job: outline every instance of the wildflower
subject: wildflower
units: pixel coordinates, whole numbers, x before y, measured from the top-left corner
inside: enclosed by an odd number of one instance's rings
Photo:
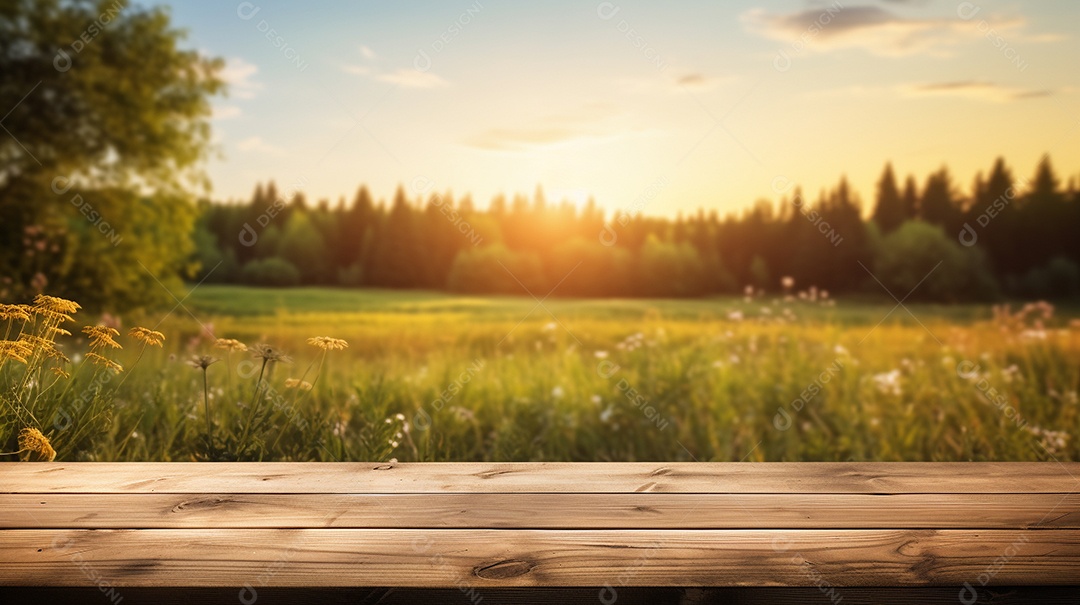
[[[741,311],[733,311],[728,314],[728,319],[736,322],[741,321],[745,318]]]
[[[600,420],[605,423],[610,423],[614,415],[615,411],[613,407],[609,405],[600,414]]]
[[[56,360],[63,363],[70,363],[70,359],[52,343],[48,343],[43,349],[46,357]]]
[[[552,398],[557,399],[561,399],[565,393],[564,389],[560,386],[557,386],[552,389]]]
[[[291,363],[292,359],[283,353],[267,344],[257,344],[250,348],[252,352],[252,357],[261,359],[265,362],[272,362]]]
[[[0,342],[0,362],[10,359],[26,364],[27,359],[33,352],[33,348],[29,345],[21,340],[17,341],[4,340]]]
[[[218,338],[214,344],[214,348],[223,349],[229,352],[237,351],[240,352],[247,351],[248,347],[243,343],[235,339]]]
[[[23,305],[4,304],[0,304],[0,321],[13,320],[18,320],[26,322],[30,321],[31,318],[29,310],[30,308]]]
[[[349,346],[346,340],[322,336],[309,338],[307,341],[308,344],[326,351],[331,350],[343,350]]]
[[[1071,437],[1066,431],[1054,431],[1034,426],[1030,426],[1025,429],[1040,439],[1040,445],[1052,456],[1059,454],[1066,448]]]
[[[58,367],[53,367],[49,369],[56,375],[61,378],[65,379],[70,378],[70,374],[65,369]]]
[[[594,356],[598,359],[606,359],[609,355],[607,351],[602,350],[598,350],[594,352]]]
[[[187,363],[194,368],[205,370],[211,365],[219,361],[219,359],[208,355],[204,355],[200,356],[193,356]]]
[[[75,314],[81,307],[78,303],[60,298],[49,296],[42,294],[38,294],[34,300],[34,305],[36,309],[59,314]]]
[[[37,453],[41,458],[50,462],[56,458],[56,453],[48,439],[39,429],[28,427],[21,430],[18,437],[19,451],[29,453]]]
[[[123,368],[121,365],[106,357],[94,352],[88,352],[85,358],[96,365],[105,367],[113,370],[117,372],[122,372]]]
[[[900,376],[900,371],[895,369],[888,372],[874,375],[872,379],[880,392],[897,396],[901,395]]]
[[[66,336],[70,336],[71,334],[69,331],[58,327],[49,327],[49,331],[54,337],[60,335]]]
[[[161,347],[165,339],[165,335],[161,332],[142,327],[133,327],[129,332],[129,336],[143,343],[144,345],[157,346]]]
[[[98,349],[106,347],[121,348],[121,346],[113,339],[120,334],[116,329],[102,325],[84,327],[82,331],[90,337],[90,343],[91,349]]]
[[[785,276],[781,278],[781,285],[785,290],[789,290],[794,287],[795,281],[793,277],[789,276]]]
[[[298,379],[294,378],[290,378],[285,380],[284,386],[287,389],[299,388],[301,390],[310,391],[313,387],[312,383]]]

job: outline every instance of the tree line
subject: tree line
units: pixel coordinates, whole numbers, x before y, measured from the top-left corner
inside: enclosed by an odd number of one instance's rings
[[[774,183],[784,195],[776,204],[761,200],[746,210],[721,216],[716,210],[670,219],[618,212],[609,218],[591,201],[583,206],[547,200],[539,187],[533,196],[496,197],[482,210],[467,195],[457,200],[451,193],[412,195],[400,186],[389,203],[375,200],[363,185],[351,201],[309,203],[301,193],[283,195],[273,182],[258,185],[249,201],[229,203],[202,202],[193,238],[198,281],[276,286],[315,285],[440,289],[465,293],[582,296],[696,296],[740,292],[747,288],[780,291],[782,278],[791,278],[797,286],[842,293],[889,290],[899,299],[952,301],[1014,297],[1066,298],[1080,294],[1080,196],[1073,181],[1064,187],[1045,157],[1031,178],[1019,177],[999,158],[985,175],[980,172],[965,195],[945,166],[919,182],[911,175],[900,182],[891,165],[885,165],[868,212],[845,178],[810,201],[798,187]]]

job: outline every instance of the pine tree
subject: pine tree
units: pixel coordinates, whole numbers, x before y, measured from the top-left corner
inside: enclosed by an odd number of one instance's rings
[[[886,166],[877,186],[877,202],[873,215],[873,219],[883,234],[887,234],[899,227],[905,219],[905,213],[904,204],[897,186],[893,169],[890,162]]]

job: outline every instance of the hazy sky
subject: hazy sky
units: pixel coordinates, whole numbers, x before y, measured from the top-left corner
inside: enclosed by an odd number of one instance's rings
[[[310,199],[352,197],[361,182],[378,198],[390,198],[399,182],[411,190],[470,192],[482,207],[495,193],[531,192],[541,184],[549,200],[594,198],[608,210],[626,208],[664,215],[700,208],[739,209],[759,198],[777,199],[776,188],[795,181],[813,193],[846,174],[866,202],[885,161],[920,178],[947,162],[966,190],[973,175],[1003,154],[1021,176],[1029,176],[1044,151],[1051,154],[1060,175],[1080,174],[1080,67],[1080,4],[1074,0],[1028,2],[911,0],[708,2],[442,0],[437,2],[230,2],[180,1],[171,9],[176,23],[190,30],[189,45],[227,60],[231,95],[215,102],[214,133],[223,155],[209,166],[217,198],[248,198],[256,181],[274,178],[282,189],[300,188]]]

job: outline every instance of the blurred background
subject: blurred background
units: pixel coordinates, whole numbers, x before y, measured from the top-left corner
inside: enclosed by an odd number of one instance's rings
[[[1076,2],[914,1],[714,3],[558,2],[524,5],[489,2],[328,3],[9,0],[0,4],[0,299],[6,333],[0,359],[5,394],[0,437],[16,452],[19,431],[34,426],[75,459],[384,458],[453,459],[1017,459],[1076,456],[1080,266],[1080,166]],[[305,339],[327,335],[352,344],[328,349]],[[264,342],[296,361],[253,348]]]

